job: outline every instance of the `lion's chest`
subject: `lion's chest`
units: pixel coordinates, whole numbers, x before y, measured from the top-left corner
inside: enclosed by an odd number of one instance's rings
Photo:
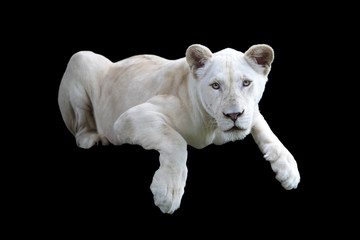
[[[197,136],[193,136],[189,138],[186,138],[187,144],[197,149],[201,149],[213,143],[214,135],[215,134],[198,134]]]

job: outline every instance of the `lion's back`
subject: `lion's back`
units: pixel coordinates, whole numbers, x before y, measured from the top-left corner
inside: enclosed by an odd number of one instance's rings
[[[160,76],[162,71],[166,65],[173,61],[153,55],[137,55],[117,62],[112,65],[105,76],[101,81],[98,88],[100,92],[99,97],[94,103],[97,114],[96,114],[100,129],[108,129],[108,133],[112,131],[112,125],[119,116],[130,108],[145,102],[160,92],[165,80],[164,78]]]

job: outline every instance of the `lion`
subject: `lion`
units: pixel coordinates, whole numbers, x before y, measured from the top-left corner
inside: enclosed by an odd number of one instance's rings
[[[156,149],[159,153],[160,168],[155,172],[150,188],[154,197],[154,202],[162,212],[171,214],[178,209],[183,195],[187,177],[187,144],[199,150],[211,144],[219,145],[232,141],[240,140],[251,134],[255,142],[275,173],[277,179],[286,190],[295,189],[301,180],[295,159],[275,135],[260,112],[258,104],[263,94],[274,57],[273,49],[269,45],[261,44],[251,46],[245,53],[229,48],[213,53],[205,45],[193,44],[187,48],[185,57],[175,60],[169,60],[153,55],[138,55],[114,63],[102,56],[89,51],[80,51],[71,57],[60,84],[58,101],[62,117],[68,129],[74,135],[78,146],[86,149],[96,145],[106,145],[110,143],[115,145],[128,144],[137,144],[146,149]]]

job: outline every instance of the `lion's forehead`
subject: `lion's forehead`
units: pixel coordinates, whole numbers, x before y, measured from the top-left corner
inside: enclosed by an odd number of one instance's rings
[[[261,76],[254,70],[244,58],[244,55],[240,52],[235,53],[232,51],[227,54],[222,54],[214,57],[211,64],[210,68],[208,69],[210,74],[208,75],[210,78],[214,78],[218,80],[235,82],[240,81],[246,79],[251,80],[255,80]]]

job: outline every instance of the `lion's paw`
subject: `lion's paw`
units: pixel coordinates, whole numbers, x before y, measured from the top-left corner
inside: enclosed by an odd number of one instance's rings
[[[108,145],[109,143],[108,139],[103,135],[99,134],[96,132],[85,132],[81,134],[77,136],[76,135],[76,140],[77,144],[79,147],[87,149],[90,148],[95,145]]]
[[[180,206],[181,199],[184,193],[184,190],[187,173],[187,169],[181,170],[175,172],[165,168],[161,168],[156,171],[150,188],[154,196],[154,201],[155,205],[159,207],[162,212],[172,214],[175,210],[179,208]]]
[[[300,180],[300,175],[298,170],[296,161],[292,155],[287,149],[282,146],[277,146],[271,145],[273,146],[269,146],[264,157],[269,161],[270,161],[272,169],[276,173],[276,178],[282,185],[286,190],[296,189]]]

